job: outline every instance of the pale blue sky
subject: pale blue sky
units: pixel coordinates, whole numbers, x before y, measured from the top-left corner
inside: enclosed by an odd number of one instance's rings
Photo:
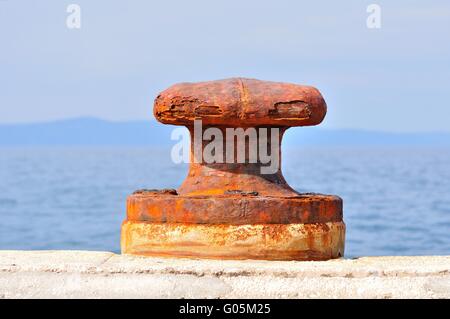
[[[151,117],[152,101],[159,91],[176,82],[206,80],[240,76],[313,85],[320,89],[330,107],[323,128],[358,128],[389,131],[450,131],[450,1],[257,1],[217,0],[164,1],[60,0],[0,0],[0,123],[35,122],[82,116],[92,116],[113,120],[147,119]],[[66,8],[71,2],[81,5],[81,30],[71,30],[66,27]],[[380,4],[382,11],[382,29],[366,28],[367,6],[370,2]]]

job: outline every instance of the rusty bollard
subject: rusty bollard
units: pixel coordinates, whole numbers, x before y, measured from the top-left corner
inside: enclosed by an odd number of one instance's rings
[[[191,163],[187,177],[178,190],[144,190],[136,192],[127,198],[127,217],[122,226],[121,245],[122,253],[153,256],[191,257],[225,259],[310,260],[324,260],[343,256],[345,236],[341,198],[331,195],[297,193],[287,184],[281,173],[281,153],[277,158],[277,170],[266,174],[260,173],[267,165],[259,159],[255,162],[249,162],[249,143],[245,143],[245,161],[241,163],[206,163],[197,159],[208,141],[202,140],[199,146],[194,143],[194,134],[203,134],[206,129],[212,127],[218,128],[227,140],[235,138],[227,134],[227,128],[250,128],[279,129],[276,143],[280,144],[284,131],[293,126],[306,126],[319,124],[325,116],[327,106],[319,91],[313,87],[240,78],[206,82],[177,84],[164,91],[155,99],[154,112],[156,119],[165,124],[184,125],[189,129],[191,136]],[[258,147],[272,148],[273,135],[263,137],[260,129],[257,137]],[[235,142],[233,158],[237,158],[239,144]],[[196,124],[201,119],[201,133],[195,131]]]

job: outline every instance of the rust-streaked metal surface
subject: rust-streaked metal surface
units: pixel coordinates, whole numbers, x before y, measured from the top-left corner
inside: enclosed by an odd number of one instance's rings
[[[338,196],[314,194],[302,194],[291,197],[275,197],[252,195],[242,195],[186,196],[169,194],[163,195],[151,192],[141,192],[128,197],[127,202],[127,219],[131,221],[143,221],[161,223],[178,223],[176,222],[203,224],[276,224],[299,223],[318,223],[342,221],[342,200]]]
[[[343,220],[342,201],[338,196],[317,194],[299,194],[287,184],[281,172],[281,153],[278,157],[278,168],[273,174],[261,174],[260,169],[266,165],[260,162],[249,163],[247,157],[245,163],[216,163],[210,164],[194,162],[194,120],[202,120],[203,131],[212,126],[219,128],[227,139],[226,128],[244,127],[267,128],[280,128],[279,144],[284,133],[290,126],[305,126],[319,124],[325,116],[327,107],[323,98],[317,89],[307,86],[239,78],[223,80],[206,82],[177,84],[162,92],[155,100],[154,115],[161,123],[187,126],[191,134],[191,162],[188,175],[178,190],[139,190],[127,198],[127,218],[122,227],[121,247],[123,253],[147,255],[215,258],[292,260],[321,260],[343,256],[345,231]],[[271,149],[270,137],[267,141],[267,149]],[[202,141],[202,150],[209,141]]]
[[[326,104],[320,92],[315,87],[294,84],[242,78],[232,78],[223,80],[193,83],[177,83],[159,94],[155,101],[154,110],[155,116],[161,123],[190,126],[195,119],[201,118],[205,125],[236,127],[249,126],[283,126],[288,127],[297,126],[318,125],[326,115]]]
[[[291,260],[323,260],[342,257],[344,252],[345,228],[344,222],[336,222],[305,224],[250,224],[244,225],[210,224],[156,223],[152,223],[133,221],[127,221],[123,223],[122,230],[121,246],[125,253],[152,256],[163,256],[201,258],[246,259]]]

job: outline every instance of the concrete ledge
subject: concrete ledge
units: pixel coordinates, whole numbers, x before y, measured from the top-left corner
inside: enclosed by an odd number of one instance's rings
[[[396,257],[367,257],[350,260],[342,259],[317,262],[277,261],[256,261],[252,260],[236,261],[155,258],[120,255],[107,252],[65,251],[0,251],[0,298],[450,298],[450,256]]]

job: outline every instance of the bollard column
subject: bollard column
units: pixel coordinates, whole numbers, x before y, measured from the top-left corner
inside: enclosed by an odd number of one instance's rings
[[[303,260],[323,260],[342,257],[344,252],[345,226],[343,221],[342,200],[338,196],[297,192],[288,185],[282,175],[280,147],[283,133],[290,127],[317,125],[325,118],[327,106],[319,91],[313,87],[300,85],[240,78],[215,81],[177,84],[160,93],[154,102],[154,115],[160,123],[187,126],[191,135],[191,162],[188,175],[178,190],[139,190],[127,198],[127,217],[122,226],[121,243],[122,253],[155,256],[167,256],[233,259]],[[213,139],[223,138],[222,147],[210,147]],[[205,154],[212,156],[213,161],[204,158]]]

